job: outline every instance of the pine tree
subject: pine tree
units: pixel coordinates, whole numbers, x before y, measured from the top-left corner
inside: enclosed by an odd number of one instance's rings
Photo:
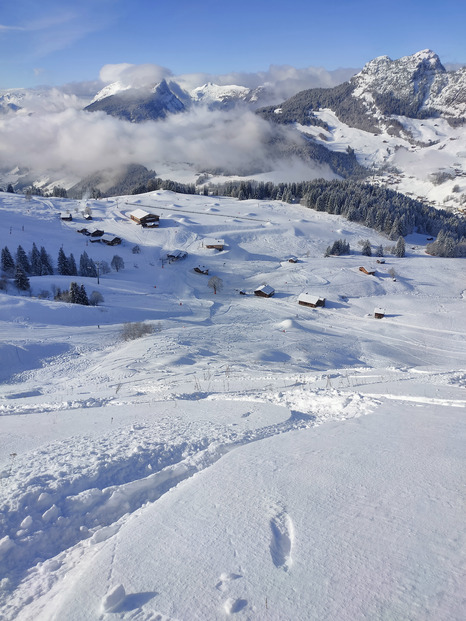
[[[80,303],[80,291],[78,286],[76,282],[72,282],[70,283],[69,294],[69,302],[72,303],[76,304]]]
[[[41,275],[52,275],[53,273],[53,268],[52,263],[50,257],[43,246],[42,245],[40,250],[41,268]]]
[[[395,255],[396,257],[401,258],[405,256],[405,243],[404,238],[400,236],[397,241],[395,248]]]
[[[384,246],[380,245],[376,248],[376,252],[375,253],[377,257],[383,257],[384,255],[383,251],[383,247]]]
[[[68,261],[69,275],[74,276],[78,275],[78,273],[75,258],[74,260],[74,255],[71,253],[68,259]]]
[[[4,247],[1,252],[1,270],[7,275],[13,276],[15,269],[15,263],[11,254],[8,247]]]
[[[369,240],[364,240],[361,253],[365,256],[372,256],[372,252],[371,245]]]
[[[35,243],[34,243],[30,254],[30,258],[31,274],[34,276],[40,276],[42,273],[42,263],[40,253]]]
[[[63,248],[60,248],[58,255],[57,263],[58,273],[61,275],[70,275],[69,272],[69,262],[63,250]]]
[[[18,290],[22,291],[26,291],[30,289],[30,285],[29,280],[27,275],[19,263],[17,263],[15,273],[14,282]]]
[[[80,255],[80,260],[79,275],[85,277],[97,277],[97,269],[94,261],[90,259],[85,251]]]
[[[19,245],[17,249],[16,256],[16,265],[20,265],[23,271],[27,274],[31,273],[31,267],[29,261],[25,252],[21,245]]]
[[[80,288],[80,302],[78,303],[85,305],[89,305],[89,300],[84,285],[81,285]]]

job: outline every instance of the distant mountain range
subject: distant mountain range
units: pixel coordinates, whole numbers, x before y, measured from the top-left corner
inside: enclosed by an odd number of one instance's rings
[[[346,125],[375,133],[380,133],[390,128],[394,131],[401,129],[392,117],[398,115],[419,119],[443,116],[453,125],[464,123],[466,112],[466,67],[453,72],[447,72],[437,55],[428,49],[397,60],[382,56],[369,62],[362,70],[347,82],[333,88],[319,88],[302,91],[284,102],[261,108],[257,111],[262,117],[280,123],[319,124],[314,114],[321,108],[330,108]],[[257,109],[270,95],[265,87],[254,89],[234,85],[222,86],[209,83],[188,92],[183,90],[176,82],[164,80],[150,88],[130,88],[117,82],[103,88],[85,109],[89,111],[103,110],[110,115],[135,122],[163,119],[169,114],[182,112],[194,105],[205,105],[211,108],[229,108],[243,103]]]
[[[246,112],[270,124],[265,131],[252,132],[251,142],[247,140],[248,158],[220,159],[216,165],[200,163],[193,159],[180,161],[180,170],[187,167],[200,178],[240,176],[260,178],[265,174],[274,174],[273,181],[289,181],[285,174],[297,163],[303,180],[320,176],[327,178],[370,178],[371,182],[385,184],[437,204],[463,208],[466,204],[466,136],[464,129],[466,114],[466,67],[453,71],[447,71],[434,51],[425,50],[396,60],[381,56],[371,61],[348,81],[332,88],[313,88],[299,92],[285,101],[273,101],[273,92],[268,84],[253,89],[238,85],[220,85],[208,83],[187,92],[174,80],[165,80],[149,86],[136,88],[120,82],[109,84],[99,91],[84,109],[88,112],[103,112],[113,117],[136,124],[149,121],[158,122],[199,109],[206,113],[220,111],[226,112],[224,118],[212,117],[215,123],[226,123]],[[49,190],[60,176],[42,170],[42,177],[34,171],[24,171],[23,162],[13,162],[21,173],[10,167],[0,181],[14,184],[20,189],[31,183],[31,179],[49,179],[38,183]],[[35,114],[35,109],[28,110],[28,90],[0,92],[0,112],[9,117],[19,114]],[[103,176],[98,169],[95,181],[102,193],[121,185],[121,180],[115,185],[108,178],[108,164],[102,161]],[[82,175],[74,178],[65,188],[79,191],[81,184],[74,185]],[[170,161],[169,172],[177,181],[177,162]],[[47,93],[35,91],[35,103],[45,101]],[[224,136],[225,144],[219,153],[228,153],[231,138]],[[164,161],[148,162],[151,168],[164,169]],[[194,136],[205,142],[202,127]],[[136,147],[134,164],[148,164],[138,160]],[[218,140],[222,140],[222,127],[218,127]],[[107,181],[97,183],[99,175]],[[135,168],[127,179],[133,180]],[[178,131],[173,125],[168,131]],[[73,108],[80,104],[74,99]],[[234,117],[226,116],[233,110]]]
[[[222,86],[209,83],[194,89],[190,92],[184,91],[176,82],[163,80],[151,87],[139,88],[132,88],[116,82],[105,87],[96,95],[94,99],[85,109],[89,111],[103,111],[112,116],[134,122],[164,119],[167,115],[185,111],[194,106],[199,105],[206,106],[210,109],[229,109],[240,104],[246,104],[252,107],[257,107],[267,101],[267,90],[263,87],[252,89],[234,85]]]

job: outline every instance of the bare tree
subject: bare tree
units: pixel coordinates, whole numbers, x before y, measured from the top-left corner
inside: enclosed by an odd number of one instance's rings
[[[223,280],[217,276],[213,276],[209,279],[208,284],[208,286],[213,289],[215,295],[218,291],[221,291],[223,287]]]

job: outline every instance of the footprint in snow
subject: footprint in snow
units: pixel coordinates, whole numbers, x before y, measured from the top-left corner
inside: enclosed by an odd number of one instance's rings
[[[228,588],[228,584],[232,581],[237,579],[242,578],[242,575],[233,573],[222,573],[220,576],[219,581],[215,586],[218,590],[223,591],[224,591]]]
[[[286,511],[278,514],[270,520],[271,536],[270,551],[273,563],[278,568],[288,571],[292,563],[292,555],[291,555],[294,537],[294,532],[292,520]]]
[[[223,605],[224,609],[227,614],[234,614],[239,612],[244,609],[247,605],[247,600],[243,599],[228,598]]]

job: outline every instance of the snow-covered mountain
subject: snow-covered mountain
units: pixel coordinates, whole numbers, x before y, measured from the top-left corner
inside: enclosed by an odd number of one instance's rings
[[[91,103],[85,109],[90,112],[103,111],[112,116],[134,122],[163,119],[169,114],[174,114],[184,111],[186,107],[181,90],[177,85],[169,84],[165,79],[151,88],[132,88],[117,82],[107,86],[99,92]]]
[[[300,122],[306,124],[315,124],[315,112],[325,108],[331,109],[341,121],[352,127],[375,133],[380,133],[389,129],[393,133],[401,132],[401,128],[395,117],[402,116],[418,119],[444,117],[453,126],[464,125],[466,112],[466,67],[452,72],[446,71],[437,55],[430,50],[426,50],[393,61],[387,56],[381,56],[371,61],[358,73],[347,82],[334,88],[324,89],[310,89],[297,94],[281,104],[259,110],[260,115],[281,123]]]
[[[399,114],[413,118],[425,118],[439,116],[451,119],[453,123],[464,121],[466,113],[466,67],[453,72],[447,72],[436,53],[430,50],[425,50],[393,61],[387,56],[381,56],[368,63],[350,82],[354,87],[352,97],[359,99],[366,104],[368,110],[383,115]]]
[[[221,86],[210,82],[194,89],[190,93],[191,98],[194,103],[206,105],[212,109],[218,108],[223,109],[233,107],[241,103],[248,104],[252,107],[256,107],[270,95],[265,87],[262,86],[255,89],[248,88],[243,86],[231,85]]]

